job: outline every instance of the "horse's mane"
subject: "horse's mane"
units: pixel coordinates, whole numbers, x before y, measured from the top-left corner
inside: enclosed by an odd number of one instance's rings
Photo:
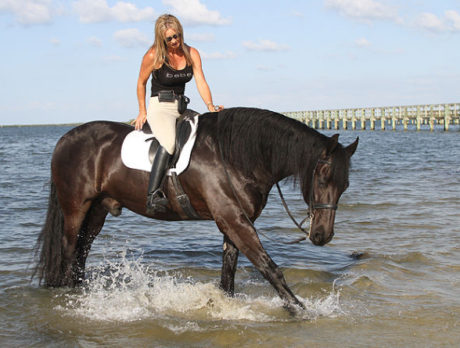
[[[300,122],[272,111],[252,108],[231,108],[218,112],[217,140],[220,144],[225,160],[241,169],[244,173],[249,174],[256,168],[265,168],[274,179],[292,175],[296,177],[306,178],[312,169],[311,158],[317,158],[330,139]]]

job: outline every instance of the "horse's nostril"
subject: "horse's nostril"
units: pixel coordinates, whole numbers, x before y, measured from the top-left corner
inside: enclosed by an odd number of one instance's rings
[[[315,245],[320,244],[321,240],[321,234],[319,233],[314,233],[312,236],[311,241],[312,239],[312,241]]]
[[[322,228],[320,227],[316,230],[311,232],[310,239],[314,245],[321,246],[325,245],[326,244],[331,241],[333,236],[334,236],[334,232],[332,230],[329,234]]]

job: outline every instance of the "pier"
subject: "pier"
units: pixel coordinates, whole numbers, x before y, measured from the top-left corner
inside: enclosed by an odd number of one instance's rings
[[[311,127],[317,129],[350,129],[354,130],[359,129],[363,130],[368,129],[372,130],[379,129],[383,130],[388,129],[396,130],[398,125],[402,125],[403,130],[408,130],[409,125],[415,125],[415,130],[421,130],[423,125],[429,128],[432,132],[436,125],[442,125],[444,130],[448,131],[450,125],[460,125],[460,103],[451,103],[449,104],[439,104],[421,105],[399,106],[373,107],[307,111],[285,112],[284,115],[298,120],[305,123]]]

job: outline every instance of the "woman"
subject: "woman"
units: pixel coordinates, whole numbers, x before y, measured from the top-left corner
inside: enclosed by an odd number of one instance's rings
[[[176,17],[166,14],[158,18],[155,25],[155,37],[154,44],[143,57],[137,85],[137,95],[139,106],[139,114],[134,122],[136,131],[141,129],[146,120],[160,144],[153,163],[149,181],[147,203],[147,212],[152,213],[160,211],[165,211],[168,201],[164,193],[159,188],[166,170],[170,157],[174,153],[175,141],[176,120],[180,115],[178,109],[178,98],[184,94],[185,84],[194,77],[200,94],[209,111],[214,112],[222,110],[223,106],[213,104],[211,93],[203,73],[200,55],[196,49],[185,44],[182,26]],[[146,93],[146,85],[150,75],[152,75],[151,85],[151,96],[147,113],[145,99]]]

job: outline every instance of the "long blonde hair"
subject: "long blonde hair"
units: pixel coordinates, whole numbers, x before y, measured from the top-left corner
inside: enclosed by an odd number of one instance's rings
[[[164,64],[170,65],[166,59],[168,54],[165,33],[168,29],[172,29],[176,31],[177,34],[180,34],[179,41],[180,39],[180,47],[184,53],[187,65],[192,65],[192,60],[189,49],[189,46],[184,43],[184,38],[183,29],[181,24],[178,19],[174,16],[169,14],[159,16],[155,24],[155,38],[153,46],[155,53],[154,66],[156,70]]]

